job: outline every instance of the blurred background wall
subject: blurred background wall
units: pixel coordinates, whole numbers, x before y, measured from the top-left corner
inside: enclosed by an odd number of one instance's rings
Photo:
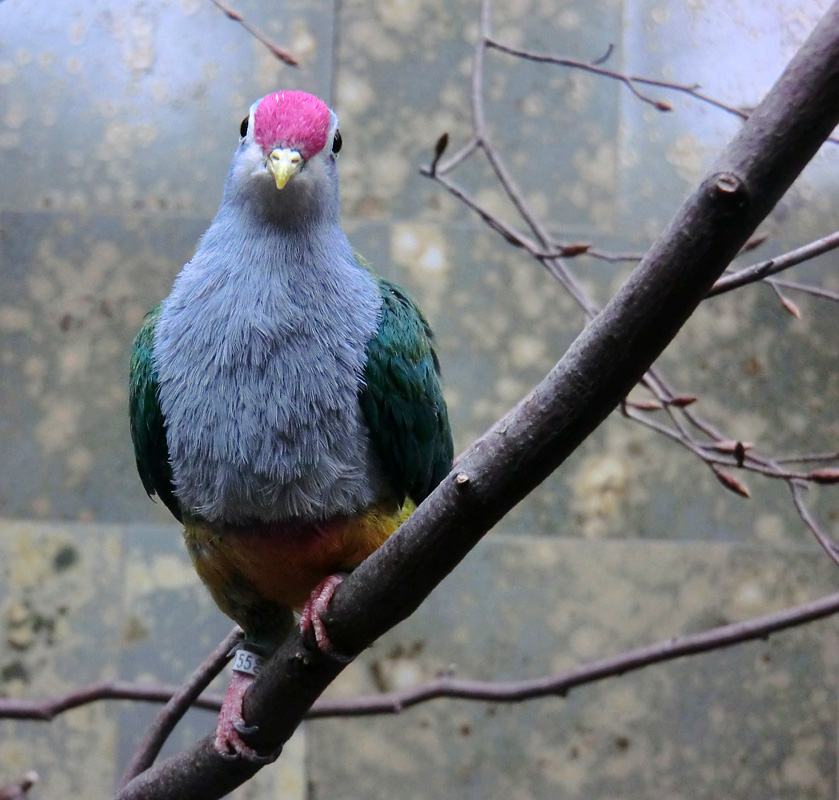
[[[37,3],[5,0],[0,10],[0,694],[30,697],[108,678],[178,681],[230,627],[197,585],[167,510],[147,499],[135,472],[126,418],[128,353],[144,312],[164,296],[214,214],[241,120],[253,100],[279,88],[305,89],[324,98],[341,117],[343,218],[350,239],[379,270],[416,294],[438,334],[458,452],[522,397],[559,358],[582,325],[582,314],[551,277],[420,173],[444,130],[454,148],[470,136],[469,70],[478,28],[478,3],[432,0],[235,2],[247,22],[301,60],[294,69],[208,0],[151,0]],[[541,675],[649,642],[786,607],[832,590],[837,576],[777,483],[749,475],[749,502],[723,489],[709,469],[681,447],[615,415],[543,486],[509,515],[416,615],[348,669],[330,693],[348,695],[409,685],[453,668],[462,677],[501,679]],[[236,797],[681,798],[825,798],[837,794],[837,623],[826,621],[727,651],[654,668],[552,699],[512,707],[437,701],[389,719],[311,722],[294,739],[280,765],[267,769]],[[618,253],[643,252],[740,124],[737,117],[680,92],[645,88],[675,109],[663,114],[608,78],[491,55],[484,73],[490,130],[532,206],[559,237]],[[692,86],[731,106],[755,106],[828,5],[825,0],[667,2],[662,0],[496,0],[492,14],[496,37],[509,44],[590,62],[614,47],[606,67]],[[678,391],[699,395],[698,409],[719,427],[772,453],[837,450],[837,317],[830,303],[795,294],[801,320],[788,313],[768,287],[752,286],[704,303],[661,362]],[[35,798],[103,796],[131,751],[154,709],[127,703],[97,704],[64,715],[54,723],[0,723],[0,785],[34,767],[43,777]],[[771,237],[741,265],[791,249],[836,229],[839,149],[827,146],[762,229]],[[617,288],[630,267],[584,256],[573,263],[585,288],[601,303]],[[474,161],[456,179],[503,218],[511,212],[485,165]],[[838,290],[835,255],[799,266],[794,277]],[[172,742],[173,749],[212,729],[213,715],[193,711]],[[827,530],[838,528],[835,494],[812,497]]]

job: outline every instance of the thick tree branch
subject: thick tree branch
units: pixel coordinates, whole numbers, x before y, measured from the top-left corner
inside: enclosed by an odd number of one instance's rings
[[[661,352],[839,121],[839,2],[830,9],[762,102],[618,293],[579,336],[562,359],[532,393],[479,440],[414,515],[339,587],[325,620],[333,642],[342,652],[358,652],[410,614],[477,542],[511,508],[553,471],[619,403]],[[270,660],[245,699],[245,719],[261,728],[253,743],[266,751],[287,740],[319,694],[343,666],[307,652],[296,631]],[[210,735],[190,749],[141,774],[118,794],[119,799],[219,798],[252,775],[257,768],[237,762],[225,763],[213,751]]]

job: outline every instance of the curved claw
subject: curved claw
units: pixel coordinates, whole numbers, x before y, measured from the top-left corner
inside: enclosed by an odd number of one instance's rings
[[[216,754],[225,761],[232,762],[242,759],[249,763],[262,766],[273,763],[281,754],[283,750],[282,745],[275,750],[267,754],[262,754],[252,748],[246,747],[239,748],[235,752],[227,751],[221,751],[215,747]]]
[[[243,738],[256,734],[260,727],[256,725],[247,725],[242,716],[242,708],[244,697],[255,677],[248,674],[234,671],[219,715],[214,746],[215,751],[224,761],[233,761],[242,759],[252,764],[261,766],[273,763],[282,752],[282,746],[266,754],[261,753],[249,745]]]
[[[219,756],[226,761],[233,761],[240,758],[251,763],[261,765],[272,763],[279,755],[282,748],[268,754],[262,754],[246,743],[243,738],[258,732],[258,726],[246,724],[242,716],[242,707],[244,696],[254,679],[251,675],[234,671],[218,719],[214,749]]]
[[[329,576],[316,586],[303,608],[299,624],[301,634],[309,640],[313,639],[318,650],[323,654],[340,663],[349,663],[354,660],[355,655],[344,654],[336,651],[329,637],[321,617],[326,611],[336,588],[343,582],[344,578],[343,574],[334,574]]]
[[[283,747],[279,746],[276,750],[264,755],[256,753],[246,759],[251,763],[259,765],[265,765],[270,764],[277,760],[282,753]]]
[[[256,725],[247,725],[243,723],[245,722],[233,721],[232,726],[236,732],[242,736],[250,736],[258,732],[260,726]]]

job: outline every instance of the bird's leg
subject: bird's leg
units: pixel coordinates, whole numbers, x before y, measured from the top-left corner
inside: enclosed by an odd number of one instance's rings
[[[242,740],[237,728],[243,726],[242,708],[244,696],[254,679],[253,676],[233,671],[218,718],[214,748],[218,754],[225,758],[235,759],[241,756],[249,760],[258,754]]]
[[[336,652],[323,623],[321,617],[326,611],[336,588],[343,582],[345,574],[336,573],[329,576],[319,583],[311,593],[303,608],[299,624],[301,633],[306,638],[313,637],[318,649],[323,653],[340,662],[347,662],[352,661],[354,657]]]
[[[264,755],[248,745],[242,737],[254,733],[258,730],[257,726],[246,726],[243,716],[243,701],[246,693],[259,671],[262,659],[259,655],[244,648],[238,648],[235,652],[233,663],[233,670],[226,695],[222,703],[218,719],[214,744],[215,751],[223,758],[230,760],[242,758],[253,763],[264,764],[271,763],[280,755],[281,747],[273,753]]]

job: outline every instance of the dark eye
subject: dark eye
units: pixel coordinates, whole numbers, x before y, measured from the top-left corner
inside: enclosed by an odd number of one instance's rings
[[[240,135],[243,139],[247,135],[249,122],[249,118],[245,117],[242,121],[240,127]]]
[[[339,130],[336,130],[333,141],[332,148],[332,153],[337,154],[341,150],[342,144],[342,138]]]

